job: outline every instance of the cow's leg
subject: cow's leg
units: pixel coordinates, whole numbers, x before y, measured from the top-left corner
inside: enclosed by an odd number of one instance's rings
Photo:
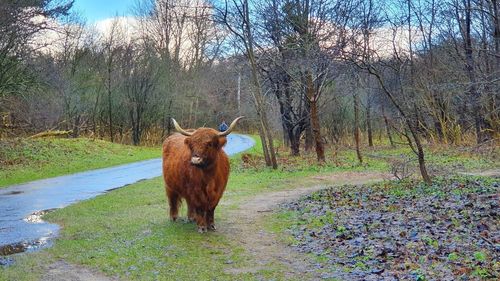
[[[212,209],[208,211],[207,210],[207,215],[206,219],[208,228],[210,230],[216,230],[216,227],[214,221],[214,214],[215,208]]]
[[[170,189],[167,189],[167,196],[169,200],[170,212],[170,218],[174,221],[176,221],[178,216],[178,210],[180,203],[181,199],[178,193]]]
[[[195,209],[188,201],[187,208],[188,208],[187,213],[188,221],[190,222],[194,222],[195,220],[196,215],[195,213]]]
[[[201,233],[207,232],[206,215],[206,211],[202,208],[196,208],[195,213],[196,213],[195,217],[197,224],[198,228],[198,232]]]

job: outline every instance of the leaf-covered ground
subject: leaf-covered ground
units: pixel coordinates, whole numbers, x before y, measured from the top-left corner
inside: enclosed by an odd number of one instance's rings
[[[309,253],[317,257],[318,266],[325,270],[323,278],[337,280],[479,280],[483,279],[500,280],[500,207],[500,180],[492,178],[464,177],[452,177],[438,180],[431,186],[408,181],[400,182],[386,182],[369,186],[348,186],[334,187],[314,193],[297,202],[284,205],[285,210],[279,216],[286,218],[294,217],[298,219],[287,229],[293,237],[295,246],[300,252]]]

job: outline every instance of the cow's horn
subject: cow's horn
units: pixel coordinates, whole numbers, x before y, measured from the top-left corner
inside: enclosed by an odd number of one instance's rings
[[[176,130],[183,135],[188,136],[192,136],[193,134],[192,132],[188,132],[181,128],[179,124],[178,124],[174,118],[172,118],[172,121]]]
[[[240,119],[244,118],[244,116],[241,116],[237,118],[232,122],[227,130],[223,132],[218,133],[218,136],[226,136],[232,132],[232,131],[235,127],[237,123]]]

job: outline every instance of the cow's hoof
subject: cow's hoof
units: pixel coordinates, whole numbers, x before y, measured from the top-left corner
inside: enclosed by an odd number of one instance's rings
[[[177,217],[171,217],[171,219],[174,223],[175,222],[177,221]]]
[[[203,233],[207,232],[207,228],[203,226],[199,226],[198,229],[198,233]]]
[[[213,224],[212,223],[209,227],[209,230],[211,230],[215,231],[217,229],[215,225]]]

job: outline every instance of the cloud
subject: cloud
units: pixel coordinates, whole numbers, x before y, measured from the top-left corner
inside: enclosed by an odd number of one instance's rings
[[[133,39],[137,39],[141,33],[140,25],[140,21],[138,18],[131,16],[123,16],[119,17],[112,17],[102,20],[96,22],[93,26],[102,38],[108,38],[113,30],[122,36],[123,40],[129,41]]]
[[[81,47],[84,43],[92,41],[97,42],[108,39],[114,27],[115,37],[126,42],[140,38],[140,23],[138,19],[130,16],[131,17],[112,17],[98,21],[92,25],[85,25],[80,23],[68,22],[61,22],[53,19],[37,18],[32,19],[35,22],[46,22],[48,28],[31,37],[30,44],[31,48],[37,52],[55,55],[59,54],[68,48]]]

